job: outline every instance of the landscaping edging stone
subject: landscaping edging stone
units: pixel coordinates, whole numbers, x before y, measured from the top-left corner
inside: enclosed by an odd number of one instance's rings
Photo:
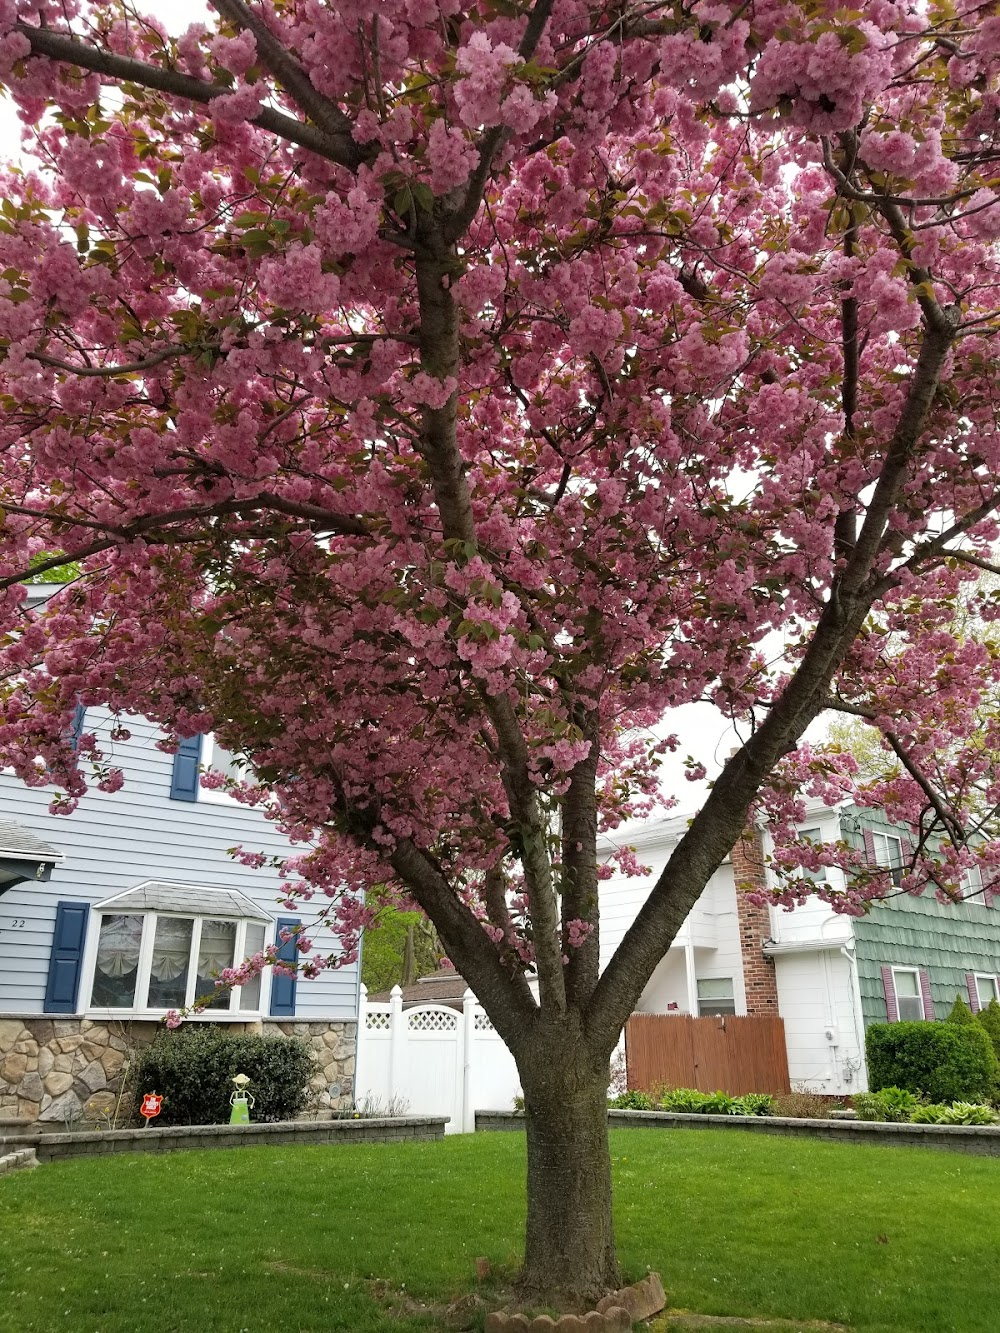
[[[764,1134],[776,1134],[887,1146],[916,1146],[1000,1157],[1000,1126],[957,1126],[778,1117],[724,1116],[647,1111],[626,1111],[610,1110],[609,1123],[612,1128],[642,1128],[663,1129],[698,1128],[741,1129]],[[475,1113],[476,1131],[506,1131],[523,1129],[523,1112],[485,1110]]]
[[[543,1315],[530,1319],[525,1314],[490,1313],[485,1320],[485,1333],[583,1333],[587,1330],[593,1330],[597,1333],[628,1333],[635,1321],[644,1321],[665,1308],[666,1297],[659,1274],[651,1272],[645,1279],[610,1294],[599,1301],[596,1310],[583,1315],[570,1314],[556,1317]]]
[[[39,1164],[36,1152],[34,1148],[22,1148],[0,1155],[0,1176],[20,1170],[36,1168]]]
[[[590,1333],[628,1333],[632,1328],[632,1319],[625,1308],[617,1307],[604,1313],[593,1311],[585,1315],[565,1315],[554,1319],[550,1316],[543,1315],[530,1319],[526,1315],[496,1313],[488,1315],[485,1324],[485,1333]]]
[[[423,1141],[441,1139],[449,1117],[401,1117],[319,1121],[292,1121],[269,1124],[184,1126],[59,1134],[35,1131],[0,1137],[0,1154],[30,1147],[42,1162],[63,1158],[126,1152],[160,1152],[192,1149],[346,1143],[382,1143],[419,1140]]]

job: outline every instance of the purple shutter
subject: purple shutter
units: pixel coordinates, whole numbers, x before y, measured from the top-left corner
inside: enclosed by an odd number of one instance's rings
[[[863,831],[864,845],[866,858],[868,865],[873,867],[877,865],[877,861],[873,834],[870,829],[866,828]]]
[[[910,838],[902,834],[900,840],[903,863],[904,870],[908,870],[912,862],[914,854],[914,845]]]
[[[934,1004],[930,984],[928,972],[921,968],[919,971],[920,987],[923,1000],[924,1016],[925,1020],[935,1020],[935,1015]]]
[[[897,1022],[899,1017],[897,1000],[891,966],[882,966],[881,972],[885,998],[888,1022]]]
[[[966,981],[970,1004],[971,1009],[974,1014],[979,1012],[981,1007],[978,994],[978,988],[976,982],[975,974],[966,973]]]

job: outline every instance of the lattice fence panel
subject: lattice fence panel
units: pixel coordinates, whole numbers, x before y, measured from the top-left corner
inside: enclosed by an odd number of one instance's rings
[[[408,1016],[407,1024],[410,1031],[417,1032],[451,1032],[456,1030],[458,1025],[458,1015],[435,1010],[427,1011],[416,1011],[411,1012]]]

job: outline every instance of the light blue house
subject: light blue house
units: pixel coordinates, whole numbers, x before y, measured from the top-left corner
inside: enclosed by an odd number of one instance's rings
[[[0,842],[0,878],[0,1118],[74,1120],[84,1107],[101,1109],[111,1097],[129,1049],[150,1039],[167,1013],[212,990],[214,973],[279,940],[281,928],[302,922],[323,953],[337,948],[333,935],[313,926],[309,913],[291,913],[279,905],[281,886],[275,870],[247,868],[227,854],[235,845],[280,858],[291,846],[261,813],[199,784],[200,768],[226,768],[230,758],[207,737],[185,742],[175,756],[157,749],[160,729],[143,719],[130,719],[128,741],[111,741],[109,715],[96,708],[77,718],[78,732],[92,731],[125,774],[125,786],[116,794],[89,790],[71,817],[48,813],[53,788],[27,788],[10,773],[0,773]],[[318,1060],[312,1091],[317,1111],[350,1102],[360,975],[358,963],[324,971],[316,981],[299,981],[269,973],[217,1000],[202,1019],[252,1031],[294,1033],[310,1041]],[[49,878],[20,878],[37,870]],[[25,862],[3,860],[8,850]]]

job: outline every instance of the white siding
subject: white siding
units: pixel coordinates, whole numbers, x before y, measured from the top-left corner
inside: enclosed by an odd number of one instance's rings
[[[859,1002],[853,971],[853,962],[840,951],[827,949],[778,955],[775,959],[780,1012],[784,1020],[790,1079],[793,1087],[828,1094],[843,1094],[863,1090],[866,1086]]]
[[[697,979],[733,977],[737,1013],[746,1013],[746,1007],[734,878],[731,865],[727,862],[716,872],[682,926],[671,949],[654,972],[637,1006],[637,1012],[654,1013],[667,1012],[667,1004],[676,1001],[680,1012],[690,1012],[684,951],[689,945],[694,948]],[[666,820],[651,824],[615,839],[623,845],[636,845],[638,862],[651,868],[648,877],[627,877],[617,874],[600,885],[601,943],[601,965],[604,969],[651,891],[668,860],[685,820]]]
[[[0,1012],[41,1012],[58,900],[97,902],[149,879],[163,879],[205,887],[232,888],[244,893],[272,917],[296,915],[308,924],[316,916],[307,909],[290,913],[277,904],[281,886],[273,869],[247,869],[226,854],[236,844],[272,856],[288,855],[291,846],[259,812],[231,802],[171,800],[170,791],[173,757],[154,748],[159,730],[142,719],[129,720],[130,740],[105,745],[125,773],[125,787],[114,795],[90,790],[70,817],[49,814],[53,788],[28,789],[8,772],[0,773],[0,813],[24,824],[66,856],[47,883],[24,883],[0,896]],[[358,967],[353,965],[325,972],[314,982],[299,980],[295,1017],[351,1019],[357,1015]],[[324,953],[336,947],[329,931],[309,931]],[[84,727],[101,732],[101,711],[89,709]]]

